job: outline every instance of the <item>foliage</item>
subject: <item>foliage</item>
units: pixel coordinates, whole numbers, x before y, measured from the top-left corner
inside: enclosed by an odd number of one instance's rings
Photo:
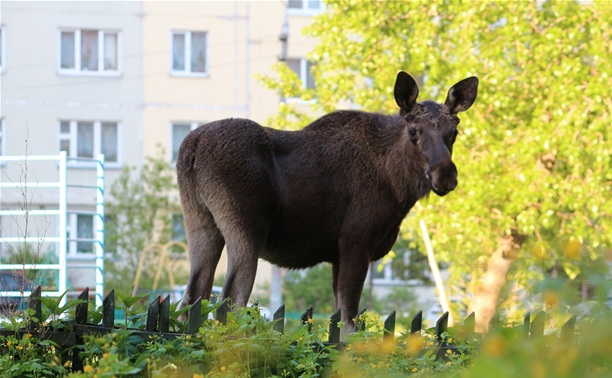
[[[433,98],[443,102],[448,87],[469,75],[477,75],[481,82],[476,103],[462,118],[454,158],[460,172],[460,184],[455,193],[443,198],[433,196],[416,207],[403,225],[401,238],[416,240],[419,220],[424,219],[430,230],[434,249],[441,261],[449,262],[455,289],[477,295],[478,279],[490,256],[505,238],[512,237],[514,249],[504,257],[515,260],[510,278],[529,288],[546,273],[563,271],[569,279],[590,285],[584,271],[596,269],[605,272],[601,262],[611,245],[612,186],[610,125],[612,118],[609,90],[612,82],[612,40],[610,24],[612,9],[607,2],[546,1],[542,2],[470,2],[448,1],[424,2],[368,2],[342,0],[327,2],[327,11],[316,18],[305,34],[319,39],[318,44],[308,57],[314,64],[315,90],[306,90],[297,85],[297,76],[281,62],[276,68],[277,77],[262,77],[263,83],[289,97],[317,100],[306,106],[299,102],[285,102],[269,123],[277,128],[299,129],[321,113],[349,106],[371,111],[397,111],[393,96],[393,81],[398,70],[406,70],[422,81],[420,99]]]
[[[114,288],[126,290],[130,290],[142,250],[147,246],[156,243],[164,244],[172,240],[172,215],[180,212],[175,174],[173,169],[166,159],[164,150],[160,147],[159,152],[153,157],[148,157],[145,163],[141,168],[133,167],[124,167],[120,175],[114,182],[110,192],[112,199],[108,201],[106,214],[107,220],[105,247],[114,258],[107,262],[108,283]],[[150,269],[144,269],[140,287],[149,287],[157,265],[152,264]]]
[[[382,323],[378,317],[369,313],[362,316],[368,328],[350,335],[345,348],[326,346],[328,323],[314,320],[312,334],[305,326],[291,333],[279,334],[273,324],[260,316],[257,308],[241,308],[229,313],[226,325],[208,318],[196,334],[167,339],[159,335],[144,336],[124,326],[116,328],[113,332],[99,335],[85,334],[83,348],[68,350],[45,338],[45,332],[58,331],[57,324],[42,322],[41,333],[24,331],[24,323],[7,325],[0,336],[0,371],[7,377],[106,377],[126,375],[138,375],[150,377],[234,377],[238,376],[269,377],[343,377],[349,375],[359,377],[398,377],[406,375],[436,377],[561,377],[603,377],[611,375],[612,367],[609,356],[612,351],[609,309],[600,304],[588,316],[579,318],[573,342],[559,338],[560,327],[569,317],[557,305],[548,308],[549,322],[544,336],[527,338],[521,325],[506,324],[487,335],[466,333],[462,327],[451,328],[442,335],[446,347],[439,349],[434,329],[427,329],[415,334],[396,334],[394,339],[383,339]],[[63,323],[73,320],[73,314],[58,305],[59,298],[43,302],[45,313],[67,314]],[[72,371],[71,357],[76,352],[83,361],[83,371]],[[130,300],[121,295],[123,304],[131,308],[139,299]],[[214,310],[207,302],[203,310]],[[31,319],[27,313],[23,323]],[[172,310],[173,317],[179,315]]]

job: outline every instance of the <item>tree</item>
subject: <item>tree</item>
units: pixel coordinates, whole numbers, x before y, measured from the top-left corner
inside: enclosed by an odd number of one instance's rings
[[[446,90],[457,81],[473,74],[480,78],[479,95],[473,108],[463,115],[454,159],[459,169],[460,184],[455,192],[443,198],[432,196],[414,209],[403,225],[402,238],[415,238],[418,220],[425,219],[439,260],[449,262],[454,286],[473,294],[479,329],[486,329],[508,279],[527,286],[548,271],[563,270],[572,280],[584,280],[583,271],[609,251],[611,239],[612,185],[610,129],[611,120],[612,52],[612,7],[603,2],[466,2],[452,1],[428,2],[367,2],[343,0],[327,2],[327,12],[317,17],[304,32],[320,41],[308,57],[314,64],[315,89],[303,89],[296,75],[281,62],[276,67],[277,77],[263,77],[264,83],[288,97],[316,99],[308,110],[298,103],[283,103],[269,124],[282,128],[300,128],[318,114],[349,106],[369,111],[397,111],[393,96],[393,81],[398,70],[407,70],[422,81],[420,98],[444,99]]]
[[[105,247],[113,258],[108,262],[109,279],[115,289],[131,290],[142,250],[146,247],[155,243],[164,244],[172,240],[173,228],[173,214],[181,214],[175,171],[165,158],[165,151],[161,148],[155,157],[148,157],[142,167],[124,167],[122,173],[113,184],[110,193],[112,197],[108,202],[106,214],[107,233],[105,243]],[[151,287],[146,283],[152,280],[158,265],[148,265],[152,269],[144,270],[140,287]],[[151,264],[156,256],[151,256],[147,261]]]

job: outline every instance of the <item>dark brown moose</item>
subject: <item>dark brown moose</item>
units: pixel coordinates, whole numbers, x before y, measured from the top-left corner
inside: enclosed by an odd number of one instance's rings
[[[191,263],[190,275],[182,305],[192,304],[199,297],[208,298],[211,293],[214,273],[224,246],[227,246],[228,266],[221,296],[232,300],[234,304],[245,305],[252,291],[259,257],[288,269],[308,268],[322,262],[332,263],[335,307],[341,309],[341,318],[347,325],[345,332],[352,329],[369,263],[387,255],[396,240],[401,222],[417,201],[433,191],[442,197],[457,187],[457,169],[451,158],[459,121],[457,114],[470,108],[477,95],[478,79],[470,76],[451,87],[444,104],[429,101],[417,102],[418,86],[410,74],[399,72],[393,91],[400,114],[386,115],[356,111],[337,111],[322,117],[300,131],[284,131],[268,128],[246,119],[225,119],[203,125],[189,133],[180,147],[177,162],[178,181]]]

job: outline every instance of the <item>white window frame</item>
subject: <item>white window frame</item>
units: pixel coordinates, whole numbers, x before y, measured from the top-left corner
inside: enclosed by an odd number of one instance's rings
[[[67,152],[68,157],[78,157],[77,152],[77,143],[78,139],[77,134],[77,124],[80,122],[84,122],[93,123],[94,131],[94,145],[93,158],[96,158],[98,154],[102,153],[101,129],[102,123],[113,123],[117,125],[117,161],[109,161],[105,159],[105,168],[118,168],[121,166],[122,158],[121,138],[122,132],[122,126],[121,122],[113,120],[96,121],[88,120],[72,120],[62,119],[58,121],[58,152],[61,151],[61,140],[69,140],[70,146]],[[69,160],[68,165],[72,167],[91,167],[95,166],[96,162],[76,161]],[[62,122],[69,122],[69,133],[62,133],[61,128]]]
[[[309,73],[308,70],[308,59],[301,57],[289,57],[286,61],[293,60],[299,60],[300,66],[300,71],[298,75],[301,81],[303,89],[307,89],[307,82]],[[286,101],[291,102],[295,102],[304,104],[308,104],[315,103],[317,99],[305,100],[299,97],[291,97],[286,99]],[[315,85],[316,87],[316,82]]]
[[[90,216],[92,219],[92,235],[91,239],[95,239],[96,231],[96,216],[92,214],[88,214],[70,213],[67,217],[67,226],[66,230],[67,234],[67,239],[71,240],[78,239],[78,222],[77,220],[79,215],[84,216]],[[78,252],[78,241],[68,241],[67,250],[68,257],[73,258],[94,258],[96,253],[96,241],[86,242],[81,243],[91,243],[92,248],[92,252]]]
[[[57,47],[57,69],[59,74],[64,75],[87,76],[107,76],[116,77],[122,75],[122,34],[120,30],[112,29],[80,28],[59,28],[57,36],[58,40]],[[88,70],[83,70],[81,66],[81,34],[83,30],[98,32],[98,70],[94,71]],[[104,35],[107,33],[117,34],[117,70],[104,70]],[[75,68],[62,68],[62,42],[61,37],[63,32],[74,32],[74,48]]]
[[[6,62],[6,29],[4,25],[0,25],[0,54],[1,58],[0,65],[0,73],[4,73],[6,70],[7,65]]]
[[[209,32],[205,30],[170,30],[170,55],[169,59],[170,75],[172,76],[195,77],[209,77],[210,53]],[[191,45],[192,33],[205,33],[206,37],[205,58],[205,72],[191,72]],[[185,70],[175,70],[173,66],[174,50],[174,34],[183,34],[185,37],[185,50],[184,54],[185,66]]]
[[[325,4],[323,0],[319,1],[320,6],[317,8],[313,8],[309,7],[309,0],[302,0],[302,8],[297,8],[289,7],[289,1],[287,0],[287,12],[291,15],[310,16],[314,15],[319,14],[325,11]]]
[[[205,123],[205,122],[177,121],[172,121],[169,126],[169,135],[170,147],[168,150],[168,159],[173,166],[175,166],[176,162],[174,158],[174,153],[173,149],[174,143],[173,136],[174,138],[174,126],[179,125],[190,125],[190,131],[192,131],[201,125]]]
[[[0,117],[0,156],[6,155],[6,135],[5,130],[4,119]],[[0,166],[5,164],[5,162],[1,161]]]

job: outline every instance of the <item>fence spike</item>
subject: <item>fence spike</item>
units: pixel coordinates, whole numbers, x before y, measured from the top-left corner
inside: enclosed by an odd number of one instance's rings
[[[220,322],[222,324],[226,324],[227,320],[227,313],[229,309],[229,304],[228,299],[224,299],[219,306],[216,311],[216,320]]]
[[[302,326],[307,324],[308,328],[308,332],[310,333],[312,332],[313,316],[313,308],[311,305],[301,316],[300,321]]]
[[[202,305],[201,300],[201,296],[193,303],[189,309],[188,314],[188,321],[186,333],[191,334],[196,334],[199,330],[200,326],[202,322],[201,307]]]
[[[332,343],[339,343],[340,341],[340,329],[338,326],[339,321],[340,323],[341,315],[341,310],[339,309],[333,314],[330,318],[329,333],[329,342]]]
[[[274,312],[272,321],[273,320],[275,322],[273,327],[275,331],[276,331],[282,334],[284,333],[285,311],[285,305],[283,304]]]
[[[447,331],[448,327],[449,312],[447,311],[437,320],[436,325],[436,338],[439,344],[444,345],[442,334]]]
[[[576,320],[576,315],[574,315],[562,326],[561,333],[561,339],[566,342],[570,342],[573,338],[575,330]]]
[[[158,328],[159,319],[160,301],[160,296],[157,296],[150,304],[148,307],[146,325],[146,331],[151,332],[155,332]]]
[[[170,296],[168,295],[160,302],[159,309],[159,332],[169,332],[169,328],[170,306]]]
[[[530,334],[531,338],[537,338],[543,336],[545,319],[546,315],[544,311],[542,311],[537,314],[535,318],[531,324],[531,332]]]
[[[364,317],[365,311],[366,313],[366,308],[364,308],[357,316],[355,320],[356,331],[365,331],[366,329],[366,323]]]
[[[531,319],[530,321],[531,316],[530,312],[527,312],[524,317],[523,328],[523,336],[527,338],[527,336],[528,338],[530,333]]]
[[[33,316],[30,320],[28,324],[28,329],[31,330],[39,327],[42,322],[42,304],[40,299],[42,290],[41,285],[37,285],[32,291],[29,297],[28,302],[28,309],[33,312]]]
[[[393,310],[388,316],[385,321],[384,324],[384,329],[383,340],[386,341],[390,340],[393,341],[394,339],[395,330],[396,318],[396,310]]]
[[[75,310],[75,320],[76,324],[83,324],[81,325],[87,324],[87,320],[88,320],[87,316],[89,296],[89,288],[87,287],[78,295],[77,300],[84,300],[85,302],[77,304]]]
[[[411,325],[411,331],[409,331],[413,334],[420,332],[422,328],[422,323],[423,313],[421,309],[414,317],[412,320]]]
[[[103,318],[102,323],[103,327],[114,328],[115,316],[115,292],[113,288],[103,301]],[[127,323],[125,326],[127,327]]]

